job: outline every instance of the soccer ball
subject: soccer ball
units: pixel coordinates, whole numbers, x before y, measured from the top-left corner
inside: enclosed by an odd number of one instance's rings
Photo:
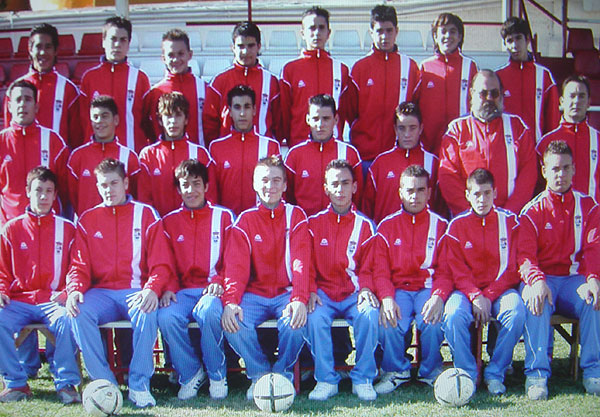
[[[95,417],[104,417],[118,414],[121,409],[123,402],[123,397],[117,386],[116,386],[109,381],[104,379],[99,379],[93,381],[87,385],[83,393],[82,402],[85,409],[89,414]]]
[[[458,407],[462,406],[468,403],[472,397],[475,391],[475,384],[466,371],[460,368],[450,368],[440,374],[436,380],[434,386],[434,394],[437,401],[442,405]]]
[[[292,382],[282,375],[275,373],[270,373],[263,376],[256,382],[253,393],[255,402],[260,410],[270,412],[286,411],[293,403],[295,396],[295,390]]]

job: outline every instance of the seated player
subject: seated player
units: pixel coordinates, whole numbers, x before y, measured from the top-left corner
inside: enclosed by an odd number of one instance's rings
[[[363,202],[363,211],[377,223],[388,215],[400,210],[402,204],[398,189],[399,178],[404,170],[411,165],[419,165],[424,167],[428,174],[429,181],[428,188],[432,190],[436,183],[438,164],[438,158],[432,154],[424,150],[421,141],[423,131],[422,116],[417,106],[411,102],[403,102],[395,109],[394,130],[396,135],[395,146],[391,149],[378,155],[369,169],[366,181]]]
[[[154,370],[152,353],[157,336],[157,307],[165,285],[174,274],[170,267],[169,251],[162,224],[154,210],[148,206],[135,201],[127,194],[128,181],[123,164],[115,159],[106,158],[94,170],[98,191],[103,199],[103,203],[87,211],[79,218],[70,268],[67,279],[68,296],[66,306],[72,318],[73,333],[82,353],[88,374],[92,380],[106,379],[117,385],[116,380],[107,362],[98,325],[119,320],[130,320],[133,328],[133,354],[129,369],[129,399],[138,407],[154,406],[156,402],[150,391],[150,379]]]
[[[228,208],[237,214],[256,205],[256,194],[252,188],[252,177],[257,161],[268,156],[280,154],[280,149],[277,141],[257,133],[253,122],[256,111],[256,99],[254,90],[250,87],[245,85],[237,85],[227,92],[228,114],[232,121],[232,126],[229,134],[210,143],[209,152],[214,161],[211,183],[215,197],[215,202]]]
[[[311,273],[310,297],[308,307],[308,338],[315,364],[315,377],[317,384],[309,395],[310,400],[325,400],[337,394],[340,376],[334,369],[334,356],[331,329],[332,321],[336,318],[346,318],[354,330],[356,353],[355,365],[350,374],[353,385],[353,392],[362,400],[371,401],[377,399],[371,383],[377,374],[374,352],[377,345],[378,302],[371,290],[370,271],[368,267],[361,269],[365,261],[368,242],[374,232],[372,221],[356,210],[351,199],[357,188],[353,167],[347,161],[338,159],[330,162],[325,169],[324,190],[330,201],[328,208],[308,218],[309,228],[312,236],[313,258]]]
[[[260,201],[257,207],[244,211],[236,221],[230,232],[224,258],[224,274],[225,291],[221,299],[224,307],[221,321],[227,339],[231,346],[244,360],[248,378],[253,381],[247,392],[247,399],[252,401],[255,384],[260,377],[269,372],[281,373],[291,381],[293,377],[293,367],[306,337],[307,304],[309,296],[309,271],[311,259],[310,237],[306,217],[302,209],[284,202],[282,197],[287,185],[285,168],[279,156],[273,156],[259,160],[255,168],[253,186]],[[272,367],[258,342],[256,327],[268,319],[276,319],[279,336],[279,352],[276,363]]]
[[[81,381],[75,355],[76,349],[65,307],[57,303],[58,296],[64,289],[71,247],[76,229],[71,222],[54,214],[52,208],[57,192],[57,177],[46,167],[36,167],[27,174],[26,190],[29,204],[24,214],[13,219],[4,226],[0,239],[0,368],[7,389],[0,393],[0,402],[11,402],[33,397],[27,382],[27,371],[19,364],[13,336],[27,325],[33,323],[44,323],[55,337],[56,348],[52,358],[51,368],[55,371],[55,385],[59,400],[64,404],[82,401],[75,388]]]
[[[452,281],[441,271],[437,270],[438,242],[448,226],[446,221],[428,209],[427,205],[431,192],[428,173],[421,165],[410,165],[401,173],[399,193],[402,201],[401,209],[383,220],[379,225],[372,249],[373,275],[373,288],[381,301],[379,338],[383,351],[381,367],[384,372],[381,381],[374,387],[378,394],[388,394],[410,379],[410,362],[405,355],[405,336],[411,333],[413,319],[420,333],[421,359],[418,377],[419,381],[432,385],[441,371],[442,363],[440,348],[443,338],[441,320],[445,301],[453,288]]]
[[[212,164],[212,160],[204,147],[191,142],[186,132],[190,106],[184,94],[177,92],[163,94],[158,103],[158,115],[163,132],[159,137],[159,141],[144,148],[140,153],[140,160],[143,171],[138,182],[138,194],[139,200],[152,206],[157,210],[161,217],[180,206],[182,201],[181,197],[173,183],[173,174],[175,169],[181,161],[189,159],[196,159],[205,166]]]
[[[174,256],[174,264],[172,268],[177,275],[176,279],[170,280],[160,301],[158,316],[159,327],[169,346],[169,350],[174,367],[179,375],[180,387],[177,398],[184,400],[195,397],[200,387],[206,380],[206,373],[203,367],[204,362],[210,381],[209,392],[212,399],[224,399],[227,395],[226,365],[224,357],[223,332],[220,322],[222,307],[220,297],[224,291],[222,278],[219,274],[228,231],[233,221],[232,212],[220,207],[211,205],[205,198],[209,182],[208,169],[197,160],[191,159],[180,163],[175,171],[175,182],[184,202],[182,207],[166,215],[163,219],[164,228]],[[188,331],[188,324],[193,319],[198,323],[201,333],[202,361],[196,356]]]
[[[581,352],[580,365],[583,370],[583,384],[586,392],[600,396],[600,263],[600,237],[597,230],[600,225],[599,208],[591,197],[574,190],[572,186],[575,170],[571,148],[563,141],[554,141],[549,143],[543,155],[542,175],[547,181],[546,189],[525,206],[520,216],[518,263],[522,281],[522,295],[526,305],[525,360],[526,392],[530,400],[542,400],[548,397],[547,382],[551,372],[548,344],[553,331],[550,322],[551,315],[555,313],[579,319]]]
[[[454,365],[467,371],[473,381],[477,381],[478,372],[475,358],[471,351],[471,336],[469,328],[473,320],[477,328],[495,318],[500,326],[494,351],[483,375],[488,391],[493,395],[500,395],[507,391],[503,383],[506,370],[511,363],[514,347],[523,333],[525,318],[525,309],[521,298],[515,288],[519,281],[516,262],[517,217],[513,213],[493,206],[497,193],[492,172],[479,167],[469,175],[465,195],[472,209],[454,218],[450,223],[442,241],[440,265],[448,269],[457,290],[450,295],[445,307],[443,329],[454,358]]]

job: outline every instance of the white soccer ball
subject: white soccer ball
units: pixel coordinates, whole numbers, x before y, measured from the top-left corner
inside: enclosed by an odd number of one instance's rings
[[[434,394],[437,401],[442,405],[449,406],[459,407],[468,403],[472,397],[475,391],[475,384],[466,371],[460,368],[450,368],[440,374],[436,380],[434,386]]]
[[[282,375],[275,373],[270,373],[263,376],[256,382],[253,393],[255,402],[260,410],[270,412],[286,411],[293,403],[295,396],[295,390],[292,382]]]
[[[83,405],[87,413],[95,417],[104,417],[118,414],[122,407],[123,402],[123,398],[119,388],[106,379],[99,379],[93,381],[87,385],[83,393],[82,400]]]

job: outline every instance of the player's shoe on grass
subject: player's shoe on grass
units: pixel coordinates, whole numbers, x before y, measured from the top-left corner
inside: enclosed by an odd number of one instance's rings
[[[548,396],[547,379],[543,377],[527,377],[526,379],[525,390],[529,399],[534,401],[541,400],[546,400]]]
[[[428,385],[432,387],[433,387],[435,382],[438,377],[442,372],[442,368],[438,368],[431,372],[429,376],[425,377],[420,375],[417,375],[417,381]]]
[[[223,378],[222,380],[209,380],[209,390],[210,398],[216,400],[221,400],[226,398],[228,394],[228,388],[227,379]]]
[[[490,394],[495,396],[504,394],[506,392],[506,388],[502,381],[495,379],[491,379],[485,381],[488,391]]]
[[[254,391],[254,388],[256,384],[256,381],[253,380],[251,384],[246,393],[246,397],[248,401],[253,401],[254,399],[253,395]]]
[[[130,388],[128,397],[130,401],[131,401],[139,408],[152,407],[156,405],[156,401],[150,392],[151,391],[135,391]]]
[[[184,384],[182,384],[178,392],[178,400],[187,400],[193,398],[197,395],[199,388],[206,382],[207,378],[206,372],[204,370],[201,366],[191,380]]]
[[[596,396],[600,395],[600,378],[596,377],[589,377],[591,378],[586,378],[583,380],[583,384],[585,389],[588,394],[596,395]]]
[[[338,384],[332,384],[325,382],[317,382],[313,390],[309,393],[308,398],[312,400],[324,401],[337,394],[338,394]]]
[[[0,402],[15,402],[27,399],[32,397],[32,394],[28,385],[17,388],[7,388],[3,390],[0,394]]]
[[[61,403],[65,404],[80,403],[81,401],[81,396],[72,385],[67,385],[66,387],[62,388],[58,391],[57,390],[57,395]]]
[[[409,381],[411,377],[410,370],[406,370],[402,372],[386,372],[382,377],[380,382],[375,385],[374,389],[377,394],[387,394],[393,392],[396,388],[405,383]]]
[[[377,398],[377,394],[373,387],[371,383],[367,383],[363,384],[353,384],[352,389],[353,394],[357,395],[360,400],[367,401],[372,401]]]

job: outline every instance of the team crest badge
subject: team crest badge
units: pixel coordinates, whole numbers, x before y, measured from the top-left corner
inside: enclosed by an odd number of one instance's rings
[[[592,150],[591,153],[591,157],[593,161],[596,161],[597,157],[597,152],[596,150]]]
[[[141,229],[139,228],[135,228],[134,231],[134,239],[136,240],[140,240],[141,236]]]
[[[220,232],[217,231],[212,233],[212,239],[214,243],[218,243],[220,238]]]
[[[407,87],[407,78],[402,78],[401,81],[401,88],[404,89]]]
[[[42,150],[41,155],[41,164],[45,166],[49,165],[48,164],[49,158],[49,152],[46,150]]]
[[[62,100],[56,100],[55,103],[55,111],[59,112],[60,110],[61,112],[63,104]]]
[[[56,243],[55,248],[56,253],[59,254],[62,252],[63,246],[62,242],[54,242]]]
[[[350,241],[348,247],[348,249],[350,253],[354,253],[356,249],[357,244],[358,243],[354,241]]]
[[[513,140],[512,135],[510,134],[505,134],[505,139],[507,144],[512,144]]]
[[[133,101],[134,99],[134,90],[128,90],[127,93],[127,100],[129,101]]]
[[[267,105],[268,103],[268,98],[269,98],[267,94],[262,94],[262,105]]]
[[[507,238],[501,238],[500,241],[500,248],[504,250],[508,247]]]
[[[341,87],[341,80],[337,79],[335,80],[334,81],[334,88],[335,90],[339,90]]]
[[[198,107],[201,112],[203,110],[204,102],[205,100],[203,98],[199,98],[198,101]]]
[[[536,91],[536,98],[537,100],[541,99],[542,95],[542,90],[541,88],[537,88]]]
[[[581,227],[582,223],[582,217],[581,215],[577,215],[576,217],[575,215],[575,226],[577,227]]]
[[[428,249],[430,249],[434,248],[435,244],[435,239],[433,237],[429,237],[427,241],[427,245]]]
[[[467,90],[468,88],[468,80],[466,79],[462,79],[461,82],[461,89],[463,90]]]

